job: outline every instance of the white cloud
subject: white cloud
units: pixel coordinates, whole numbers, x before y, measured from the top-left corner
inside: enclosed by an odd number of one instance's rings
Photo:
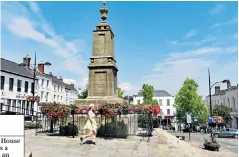
[[[195,41],[181,41],[177,40],[171,41],[166,41],[166,44],[172,45],[187,46],[200,46],[202,45],[213,41],[216,40],[216,37],[214,37],[210,35],[208,36],[204,39]]]
[[[169,92],[170,94],[175,95],[177,91],[181,86],[186,78],[191,78],[198,82],[199,86],[199,94],[204,96],[208,94],[208,87],[207,80],[208,82],[207,68],[210,68],[211,71],[213,71],[212,78],[212,82],[218,81],[225,79],[225,77],[229,76],[231,77],[226,79],[232,79],[232,83],[237,83],[237,61],[236,57],[234,60],[231,59],[227,61],[216,60],[215,57],[226,55],[230,56],[232,55],[236,55],[237,51],[237,46],[233,47],[228,46],[224,47],[204,47],[192,50],[181,52],[175,52],[169,53],[168,57],[159,63],[157,63],[153,66],[153,70],[150,74],[143,77],[144,79],[143,83],[148,83],[153,85],[155,89],[163,89]]]
[[[64,60],[64,68],[78,75],[79,78],[84,78],[87,74],[85,62],[80,55],[80,53],[86,51],[86,45],[83,39],[76,39],[69,41],[64,39],[64,38],[61,34],[57,34],[54,29],[46,20],[42,15],[42,11],[36,2],[29,2],[29,8],[17,2],[13,2],[9,3],[5,1],[2,5],[2,23],[10,32],[19,37],[30,40],[35,41],[35,42],[49,47],[54,54],[60,57]],[[82,84],[84,79],[81,79]]]
[[[216,5],[211,9],[209,13],[212,15],[215,15],[223,11],[223,9],[224,11],[226,7],[224,7],[226,6],[222,4],[218,4]]]
[[[32,1],[33,2],[30,2],[28,3],[31,10],[32,11],[35,13],[40,13],[41,11],[42,10],[38,7],[37,3]]]
[[[69,79],[63,78],[63,82],[67,84],[74,84],[75,85],[76,84],[76,80],[72,79]]]
[[[189,31],[189,32],[185,34],[184,39],[185,40],[190,38],[194,36],[196,36],[197,32],[197,30],[193,30]]]
[[[132,85],[131,84],[127,82],[122,82],[124,83],[121,83],[117,86],[120,88],[124,91],[128,92],[129,91],[133,89]]]
[[[209,28],[213,28],[211,29],[216,28],[229,25],[236,24],[238,23],[238,17],[235,17],[231,19],[232,20],[221,22],[215,23]]]

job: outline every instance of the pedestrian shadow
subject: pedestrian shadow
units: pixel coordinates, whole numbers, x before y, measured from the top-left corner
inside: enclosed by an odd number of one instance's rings
[[[91,140],[86,140],[86,141],[81,144],[93,144],[93,141]]]

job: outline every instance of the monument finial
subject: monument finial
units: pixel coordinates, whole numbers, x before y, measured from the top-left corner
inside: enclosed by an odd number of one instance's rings
[[[107,15],[109,11],[106,7],[105,3],[106,4],[105,0],[104,2],[103,0],[103,7],[101,8],[100,9],[101,16],[102,22],[106,22],[107,16]]]

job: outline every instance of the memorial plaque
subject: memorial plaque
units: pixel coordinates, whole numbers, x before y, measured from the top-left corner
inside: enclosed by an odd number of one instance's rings
[[[105,95],[107,89],[106,88],[106,80],[107,82],[106,78],[107,74],[106,76],[106,72],[96,72],[95,75],[95,93],[98,97],[99,96]]]
[[[98,48],[96,54],[99,55],[99,56],[104,54],[105,40],[105,35],[103,34],[99,34],[98,41],[98,45],[97,43]]]

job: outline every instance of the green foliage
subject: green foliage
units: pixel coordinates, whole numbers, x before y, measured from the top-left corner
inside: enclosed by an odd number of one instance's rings
[[[186,79],[183,84],[178,93],[176,94],[175,99],[175,103],[174,105],[176,109],[176,113],[175,115],[181,123],[182,122],[186,122],[186,114],[187,112],[191,112],[192,114],[192,121],[194,117],[198,117],[198,122],[202,124],[205,124],[209,115],[209,113],[206,105],[202,99],[202,97],[197,94],[198,86],[198,84],[192,79],[186,78]]]
[[[213,116],[221,116],[226,124],[229,124],[232,120],[231,116],[230,115],[230,111],[231,113],[232,109],[224,105],[218,105],[220,106],[216,106],[213,110]]]
[[[220,145],[216,140],[214,136],[212,136],[211,142],[206,139],[203,140],[205,140],[204,145],[206,150],[210,150],[214,151],[217,150],[218,151],[220,147]]]
[[[142,88],[139,92],[139,94],[143,96],[143,103],[147,105],[149,105],[153,103],[153,99],[154,89],[152,85],[147,84],[143,84]]]
[[[78,95],[78,99],[86,99],[88,95],[88,85],[86,85],[86,89],[82,91],[82,94],[80,95]]]
[[[153,105],[158,105],[159,103],[157,99],[154,99],[152,102]]]
[[[120,89],[122,88],[117,88],[118,97],[121,98],[123,98],[124,92],[124,91]]]

